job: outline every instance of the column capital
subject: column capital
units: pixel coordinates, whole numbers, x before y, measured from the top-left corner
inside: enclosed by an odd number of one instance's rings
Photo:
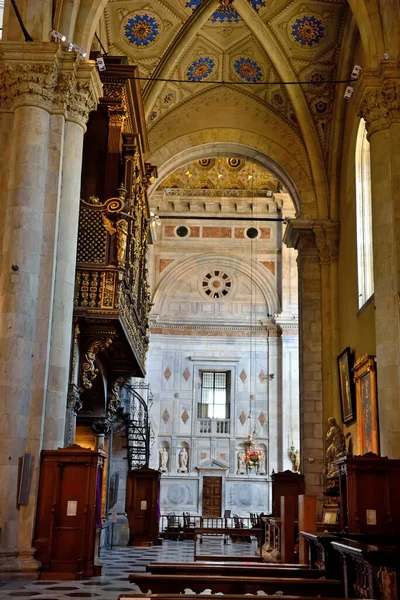
[[[357,115],[365,120],[369,138],[374,133],[390,127],[392,123],[400,123],[400,94],[399,90],[400,82],[400,64],[393,60],[386,60],[381,62],[380,66],[376,69],[367,69],[363,71],[357,85],[355,97]]]
[[[34,42],[29,44],[18,42],[0,42],[0,91],[0,109],[13,110],[20,106],[35,106],[43,109],[51,113],[63,113],[68,120],[76,122],[85,128],[90,111],[95,110],[99,98],[103,94],[101,81],[94,61],[85,61],[74,53],[61,49],[60,45],[53,42]]]
[[[58,70],[62,52],[59,45],[51,42],[35,42],[31,43],[11,42],[0,42],[0,63],[2,67],[0,77],[0,107],[12,110],[20,106],[30,106],[39,107],[51,113],[54,97],[54,92],[57,84]]]
[[[339,223],[328,220],[298,219],[290,219],[287,225],[283,240],[288,247],[297,249],[301,253],[302,257],[306,257],[310,260],[318,261],[322,264],[328,264],[332,262],[336,262],[338,258],[339,238]]]

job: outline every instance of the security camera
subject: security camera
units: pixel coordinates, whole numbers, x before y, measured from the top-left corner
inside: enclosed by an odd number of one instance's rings
[[[344,95],[344,99],[350,99],[354,91],[354,87],[352,86],[347,86]]]
[[[106,65],[103,57],[98,57],[96,60],[96,64],[99,71],[101,72],[106,70]]]
[[[351,75],[351,79],[358,79],[359,76],[362,70],[362,67],[359,65],[354,65]]]

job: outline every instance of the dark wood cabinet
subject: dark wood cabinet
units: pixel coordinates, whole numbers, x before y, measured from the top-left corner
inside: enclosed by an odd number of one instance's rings
[[[340,530],[348,533],[376,535],[400,535],[400,460],[390,459],[370,453],[362,456],[345,456],[337,460],[339,471],[340,501]]]
[[[95,564],[95,556],[96,536],[99,532],[103,465],[105,456],[104,452],[87,449],[74,445],[63,449],[42,451],[38,501],[34,542],[33,544],[37,551],[36,557],[42,564],[43,577],[50,573],[53,578],[82,578],[100,574],[101,566]]]
[[[139,469],[129,471],[127,479],[126,502],[126,511],[129,523],[130,531],[129,545],[142,546],[148,546],[158,543],[159,535],[159,504],[160,482],[160,471],[144,467]]]

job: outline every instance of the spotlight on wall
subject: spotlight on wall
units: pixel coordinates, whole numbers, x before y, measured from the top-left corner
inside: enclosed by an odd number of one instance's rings
[[[52,30],[50,33],[50,37],[56,42],[65,42],[66,40],[66,36],[61,33],[56,31],[57,30]]]
[[[71,43],[69,43],[68,46],[68,51],[70,52],[74,50],[78,54],[82,57],[85,58],[86,56],[86,52],[80,47],[75,44]]]
[[[354,80],[358,79],[359,76],[362,70],[362,67],[359,65],[354,65],[351,75],[351,79],[355,79]]]
[[[352,86],[347,86],[344,95],[344,99],[350,99],[354,91],[354,87]]]
[[[392,58],[392,57],[391,53],[387,52],[385,53],[384,54],[384,59],[387,60],[391,60]]]

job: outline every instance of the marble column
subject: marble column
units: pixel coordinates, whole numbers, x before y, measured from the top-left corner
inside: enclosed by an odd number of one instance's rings
[[[371,169],[371,184],[373,231],[374,290],[379,423],[381,455],[400,459],[400,325],[399,321],[400,275],[400,101],[399,93],[400,68],[393,59],[382,62],[378,70],[365,70],[357,87],[357,98],[359,116],[365,119],[370,145]]]
[[[6,103],[12,108],[14,116],[8,158],[7,204],[4,208],[4,233],[2,241],[2,258],[0,268],[0,367],[1,371],[0,436],[0,469],[2,485],[0,489],[0,569],[5,572],[22,571],[29,572],[37,569],[32,546],[33,520],[32,502],[17,509],[18,473],[19,461],[25,452],[33,452],[36,472],[39,459],[35,442],[40,437],[42,422],[40,410],[32,414],[31,401],[36,392],[33,376],[33,361],[35,353],[46,347],[47,332],[41,332],[41,345],[37,344],[39,333],[36,329],[40,282],[42,272],[43,230],[45,209],[52,102],[57,79],[59,51],[53,44],[35,44],[26,49],[23,44],[1,44],[7,94]]]
[[[93,63],[81,63],[64,55],[62,73],[73,81],[69,94],[64,100],[66,104],[66,117],[61,182],[60,209],[59,218],[53,305],[50,349],[48,366],[49,370],[46,400],[46,414],[44,428],[43,448],[56,449],[64,444],[71,344],[74,291],[79,212],[83,139],[89,112],[96,107],[98,98],[101,94],[101,83],[96,69]]]
[[[293,220],[288,224],[283,241],[290,247],[298,249],[299,299],[299,363],[301,470],[305,474],[306,493],[315,495],[322,501],[324,460],[323,393],[323,358],[321,270],[319,256],[312,222]]]

